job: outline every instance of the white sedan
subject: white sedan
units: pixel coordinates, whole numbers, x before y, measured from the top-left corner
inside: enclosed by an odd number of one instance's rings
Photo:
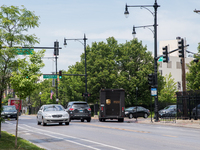
[[[37,114],[37,124],[40,125],[41,125],[41,122],[43,126],[47,125],[47,123],[59,123],[61,126],[63,122],[64,123],[66,124],[64,125],[69,125],[69,120],[70,120],[68,112],[66,112],[63,106],[58,104],[47,104],[49,105],[45,105],[41,106],[41,107]]]

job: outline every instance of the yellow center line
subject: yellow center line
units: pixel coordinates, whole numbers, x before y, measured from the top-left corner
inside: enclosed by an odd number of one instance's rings
[[[170,137],[174,137],[174,138],[178,136],[166,135],[162,135],[165,136]]]
[[[87,125],[99,127],[103,128],[107,128],[112,129],[121,130],[133,132],[144,133],[151,133],[146,131],[141,131],[129,129],[120,128],[112,127],[105,126],[99,125],[90,124],[88,123]],[[85,123],[80,123],[83,124],[87,124]]]

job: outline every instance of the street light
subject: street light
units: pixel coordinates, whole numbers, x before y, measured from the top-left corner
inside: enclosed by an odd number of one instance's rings
[[[41,96],[42,92],[39,92],[40,98],[40,108],[41,106]]]
[[[155,1],[154,5],[127,5],[127,3],[125,7],[125,11],[124,13],[126,17],[127,17],[129,13],[128,11],[128,7],[136,7],[145,8],[147,10],[153,15],[154,19],[154,23],[153,28],[154,26],[154,33],[153,31],[154,35],[154,66],[155,80],[155,84],[157,88],[157,8],[160,7],[157,3],[157,0],[155,0]],[[156,120],[154,121],[158,122],[159,121],[158,114],[158,96],[156,93],[155,100],[155,110]],[[149,7],[153,7],[154,9],[154,13],[147,8]]]
[[[137,121],[137,108],[138,102],[137,104],[137,99],[138,87],[136,87],[136,123]]]
[[[89,40],[85,37],[87,36],[84,34],[84,38],[76,39],[68,39],[64,38],[64,44],[65,48],[67,44],[66,41],[69,40],[73,40],[78,41],[82,44],[84,45],[85,59],[85,93],[86,97],[85,95],[85,100],[87,103],[87,70],[86,57],[86,40]],[[82,39],[84,42],[83,44],[81,41]]]
[[[147,25],[145,26],[135,26],[137,27],[133,26],[133,29],[132,34],[134,39],[136,34],[135,28],[148,28],[154,35],[154,31],[150,28],[149,27],[155,26],[153,25]]]

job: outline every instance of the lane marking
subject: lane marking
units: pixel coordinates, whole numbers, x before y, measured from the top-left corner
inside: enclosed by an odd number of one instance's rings
[[[99,125],[87,124],[87,125],[99,127],[104,128],[114,129],[119,130],[129,131],[133,132],[142,133],[151,133],[147,131],[143,131],[128,129],[121,128],[113,127],[105,126]],[[86,124],[84,123],[79,123],[82,124]]]
[[[162,136],[172,137],[176,138],[178,136],[168,135],[164,135]]]
[[[89,140],[76,137],[63,134],[57,133],[51,131],[47,131],[42,129],[35,128],[36,127],[29,126],[25,124],[21,125],[24,126],[28,127],[26,128],[19,126],[19,128],[21,128],[25,130],[27,130],[34,133],[35,132],[39,134],[45,135],[45,134],[49,136],[53,136],[54,135],[50,135],[46,134],[49,133],[58,135],[66,137],[72,138],[83,141],[99,145],[103,146],[108,147],[119,150],[126,150],[118,147],[117,147],[101,143]],[[75,142],[70,140],[66,140],[63,138],[54,137],[56,138],[64,140],[70,142],[80,145],[81,145],[81,143]],[[89,148],[98,150],[100,149],[90,146],[89,146],[82,144],[83,145],[81,146],[89,147]],[[27,128],[31,128],[30,130]],[[35,131],[38,130],[37,132]],[[44,133],[45,132],[46,132],[48,133]],[[10,122],[9,124],[11,124]],[[34,132],[33,130],[34,129]]]

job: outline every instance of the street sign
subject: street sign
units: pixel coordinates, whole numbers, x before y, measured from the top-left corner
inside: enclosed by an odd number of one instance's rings
[[[163,61],[163,57],[160,57],[158,61],[158,62],[162,62]]]
[[[17,54],[20,55],[29,55],[33,53],[34,49],[23,48],[21,49],[17,48],[16,51],[17,49]]]
[[[57,77],[57,75],[46,75],[48,74],[44,75],[43,76],[44,79],[51,78],[56,79]]]
[[[157,96],[157,88],[151,88],[151,96]]]

